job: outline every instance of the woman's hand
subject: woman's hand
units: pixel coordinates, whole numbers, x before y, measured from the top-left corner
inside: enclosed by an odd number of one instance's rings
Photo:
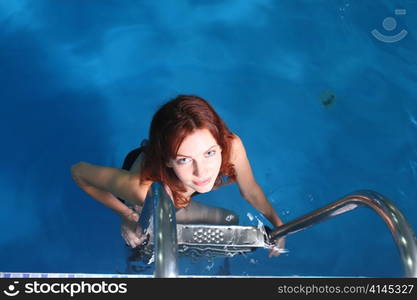
[[[121,217],[121,234],[127,245],[133,248],[134,248],[142,244],[146,239],[146,235],[142,234],[142,230],[138,224],[139,216],[135,211],[131,210],[131,211],[128,215]]]
[[[281,238],[279,238],[274,244],[269,247],[269,258],[278,256],[282,253],[285,253],[285,238],[283,237]]]
[[[285,237],[278,238],[280,239],[275,240],[275,243],[270,245],[269,248],[269,253],[268,257],[270,258],[279,256],[282,253],[286,253],[287,251],[285,248]],[[275,227],[276,228],[277,228],[283,225],[283,223],[281,219],[276,215],[276,218],[275,218],[273,223]]]

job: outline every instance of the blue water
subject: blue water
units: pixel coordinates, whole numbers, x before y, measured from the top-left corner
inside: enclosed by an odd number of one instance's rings
[[[287,222],[338,199],[358,189],[372,189],[388,197],[398,206],[416,231],[417,227],[417,210],[414,206],[417,195],[417,0],[372,0],[238,1],[46,1],[0,0],[0,97],[1,101],[0,194],[0,272],[59,272],[110,273],[125,272],[125,249],[119,233],[119,221],[116,215],[82,192],[70,178],[69,165],[81,160],[96,164],[118,167],[126,154],[146,137],[152,115],[158,106],[180,93],[197,94],[209,100],[231,129],[243,140],[256,178],[282,219]],[[287,237],[288,253],[269,260],[265,249],[233,258],[225,265],[223,260],[191,262],[187,259],[181,259],[180,274],[208,275],[225,273],[252,276],[402,276],[403,272],[397,250],[383,221],[371,210],[362,208]],[[233,185],[200,196],[201,201],[236,210],[244,225],[257,225],[247,217],[248,212],[268,224],[239,194],[237,187]],[[407,35],[393,44],[379,40],[370,33],[374,28],[391,37],[406,29]],[[406,14],[395,14],[395,9],[405,9]]]

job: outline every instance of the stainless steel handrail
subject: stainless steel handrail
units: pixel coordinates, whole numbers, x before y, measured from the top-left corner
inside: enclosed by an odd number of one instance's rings
[[[271,233],[271,240],[274,241],[279,238],[296,232],[312,226],[318,223],[338,215],[352,210],[360,206],[366,206],[376,211],[385,222],[390,230],[393,238],[399,251],[406,277],[417,277],[417,240],[412,228],[404,216],[400,211],[390,200],[378,193],[370,190],[362,190],[350,194],[337,201],[303,216],[295,220],[273,229]]]
[[[152,194],[153,212],[154,237],[155,253],[154,251],[155,259],[155,277],[178,277],[177,255],[178,251],[175,209],[172,201],[165,191],[161,182],[154,182],[151,187]]]

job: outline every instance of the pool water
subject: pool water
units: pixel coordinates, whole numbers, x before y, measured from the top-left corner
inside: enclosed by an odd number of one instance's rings
[[[0,1],[0,29],[1,129],[0,240],[0,272],[126,274],[126,250],[119,232],[119,220],[116,215],[82,192],[70,178],[70,165],[81,160],[100,165],[120,167],[125,155],[146,137],[152,115],[161,104],[179,94],[196,94],[208,100],[229,126],[243,141],[257,181],[283,220],[287,222],[360,189],[375,190],[393,201],[417,231],[417,211],[414,206],[417,198],[417,42],[417,0],[349,1],[345,0],[285,1],[262,0],[233,2],[211,1],[175,1],[170,4],[152,1],[38,1],[15,1]],[[287,237],[288,252],[270,260],[265,249],[227,259],[193,261],[187,257],[180,260],[180,274],[191,275],[278,276],[361,276],[394,277],[403,275],[399,254],[384,222],[371,210],[361,208]],[[197,197],[203,202],[228,208],[238,212],[242,225],[270,224],[240,196],[237,186],[232,185]],[[152,265],[140,274],[153,274]]]

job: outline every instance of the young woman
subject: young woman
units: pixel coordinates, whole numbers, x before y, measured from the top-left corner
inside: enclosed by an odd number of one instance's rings
[[[120,215],[122,226],[122,235],[128,245],[134,248],[142,243],[145,237],[141,236],[137,228],[138,218],[149,188],[153,182],[160,181],[175,205],[177,223],[224,224],[238,224],[238,216],[231,211],[202,204],[192,199],[195,194],[208,192],[221,186],[235,182],[239,185],[240,194],[269,220],[275,228],[283,223],[266,198],[261,188],[255,180],[241,139],[230,131],[222,120],[207,101],[199,97],[191,95],[179,95],[159,108],[153,117],[150,128],[149,139],[143,141],[141,147],[130,152],[124,160],[123,169],[98,166],[83,162],[79,162],[71,167],[72,177],[85,192]],[[270,257],[279,255],[279,249],[285,247],[283,237],[270,251]]]

